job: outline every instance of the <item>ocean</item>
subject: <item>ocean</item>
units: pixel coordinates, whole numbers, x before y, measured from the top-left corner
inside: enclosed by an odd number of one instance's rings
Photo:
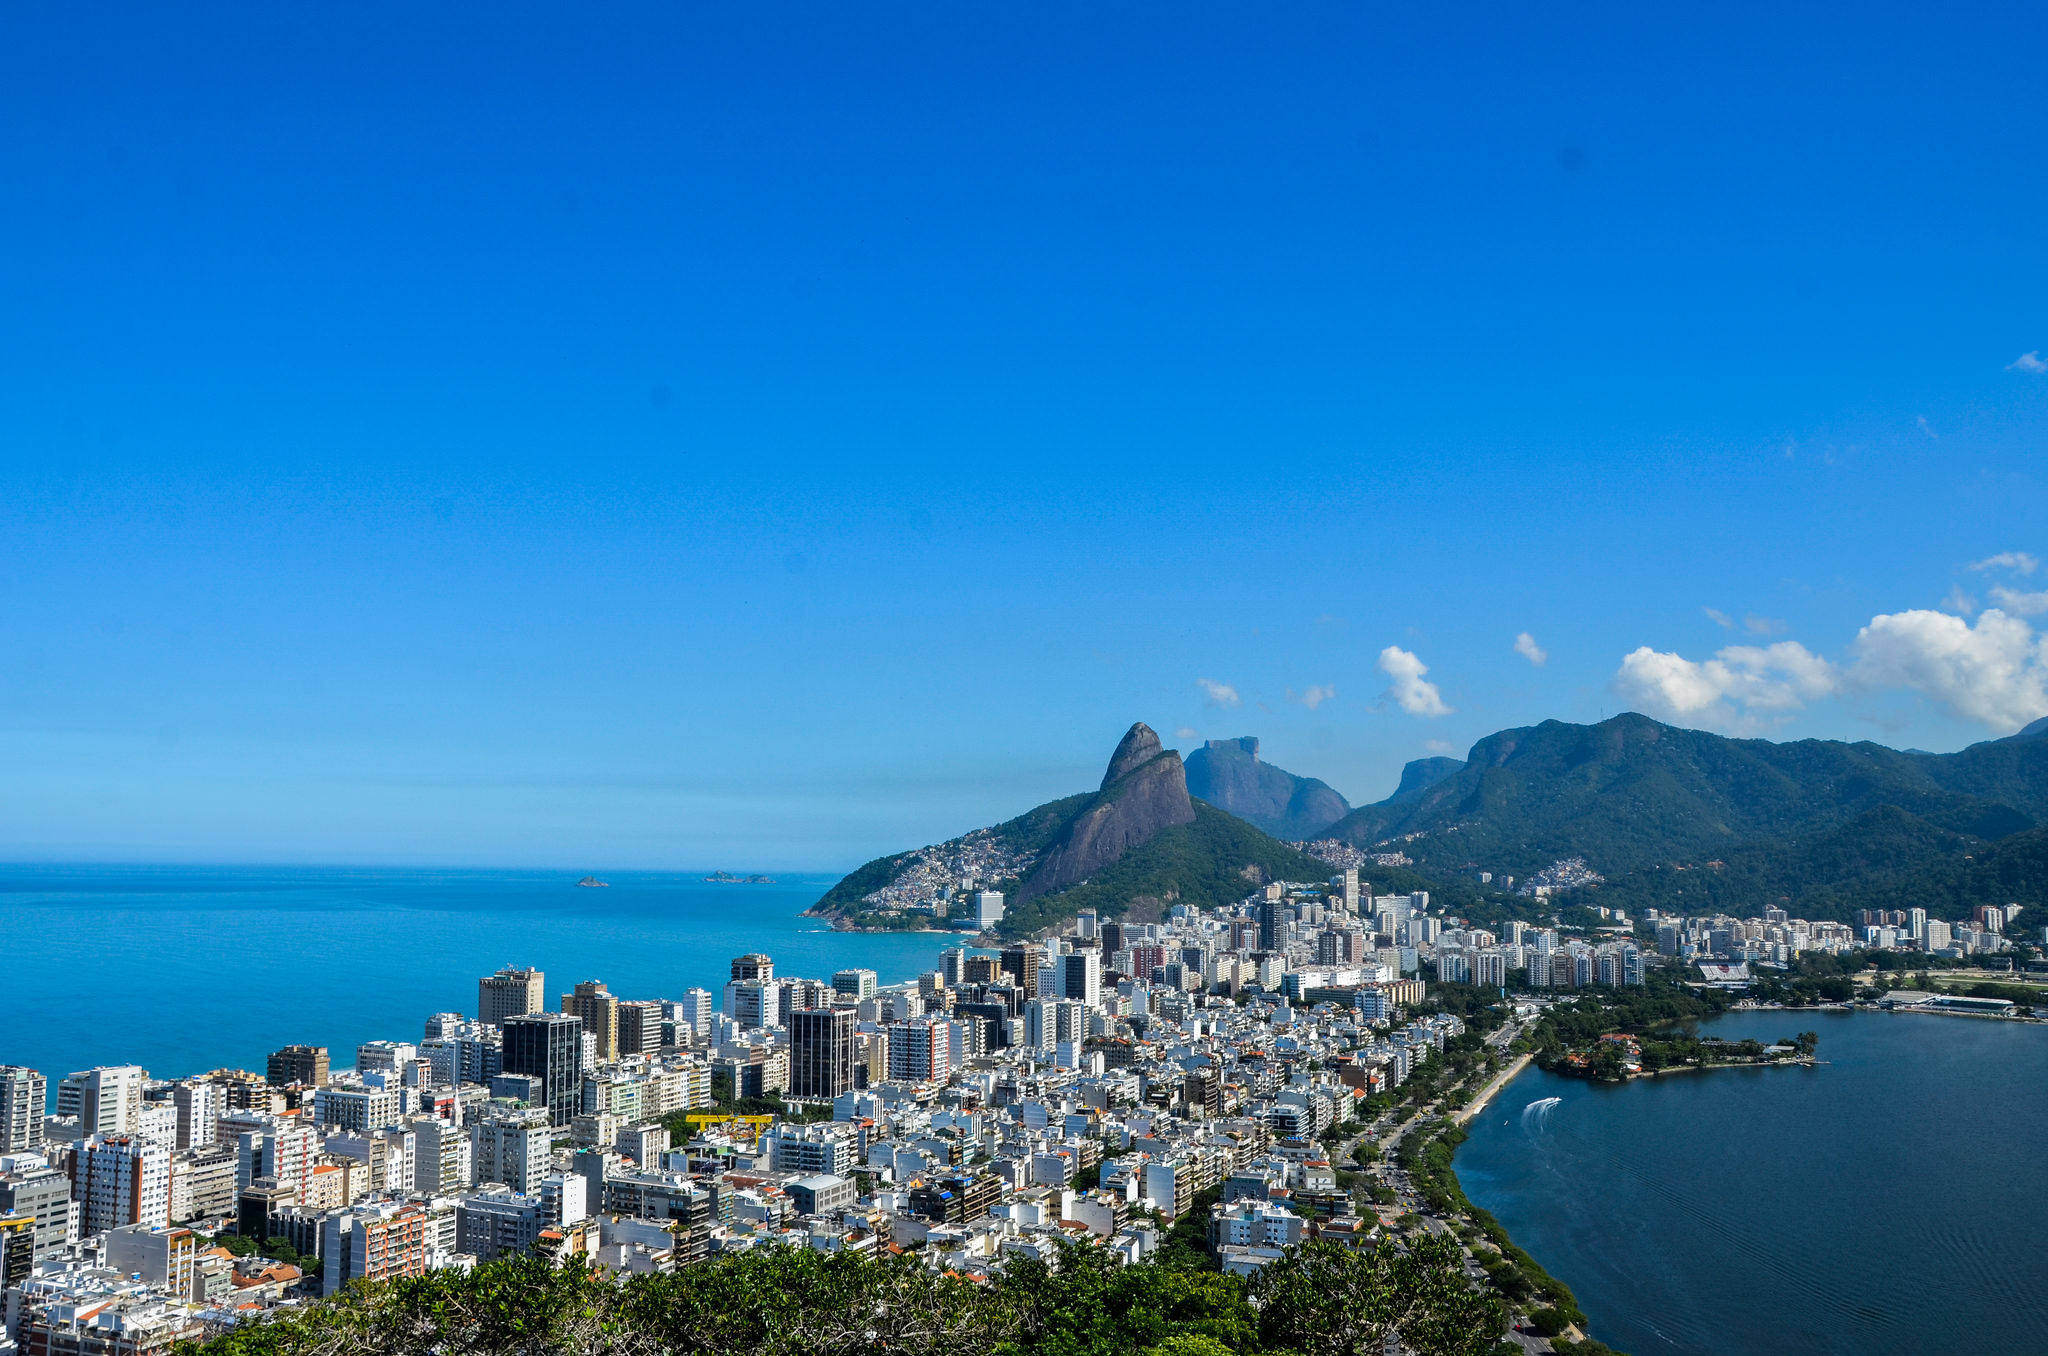
[[[696,873],[607,873],[608,889],[578,888],[574,872],[267,867],[134,867],[0,866],[0,1063],[31,1066],[51,1077],[102,1064],[137,1063],[157,1077],[180,1077],[225,1066],[263,1070],[267,1053],[288,1044],[326,1045],[336,1067],[350,1066],[358,1043],[378,1039],[419,1040],[426,1016],[447,1010],[475,1015],[478,979],[507,964],[542,968],[551,997],[596,978],[623,998],[675,998],[692,985],[720,991],[733,956],[759,950],[773,957],[779,974],[825,978],[839,968],[872,968],[887,985],[935,968],[941,947],[960,943],[937,934],[848,934],[800,916],[838,877],[776,873],[775,885],[711,884]]]
[[[2041,1204],[2048,1190],[2048,1027],[1956,1017],[1783,1011],[1727,1014],[1701,1028],[1731,1039],[1820,1033],[1819,1068],[1720,1070],[1615,1086],[1558,1078],[1532,1068],[1510,1083],[1476,1120],[1454,1163],[1469,1198],[1494,1213],[1520,1245],[1575,1292],[1597,1339],[1634,1356],[1921,1356],[1930,1351],[1974,1353],[2048,1352],[2048,1250],[2041,1247]]]

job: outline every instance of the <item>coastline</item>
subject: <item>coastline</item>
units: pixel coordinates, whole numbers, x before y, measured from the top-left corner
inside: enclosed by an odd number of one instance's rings
[[[1452,1121],[1461,1127],[1470,1123],[1503,1088],[1533,1062],[1533,1055],[1525,1053],[1519,1056],[1484,1087],[1471,1103],[1453,1115]]]

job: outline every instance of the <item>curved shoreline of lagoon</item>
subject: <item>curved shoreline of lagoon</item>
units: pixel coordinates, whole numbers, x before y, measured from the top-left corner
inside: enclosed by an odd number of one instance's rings
[[[2048,1184],[2048,1162],[2032,1147],[2048,1117],[2048,1033],[2036,1022],[1917,1023],[1876,1021],[1882,1014],[1769,1009],[1726,1013],[1701,1028],[1734,1039],[1771,1039],[1809,1028],[1821,1033],[1819,1066],[1730,1066],[1727,1077],[1594,1083],[1528,1069],[1502,1088],[1470,1125],[1453,1163],[1467,1198],[1496,1217],[1517,1244],[1573,1291],[1595,1338],[1632,1355],[1721,1356],[1733,1350],[1764,1356],[1902,1356],[1939,1344],[1967,1350],[2016,1351],[2048,1346],[2048,1263],[2025,1208]]]

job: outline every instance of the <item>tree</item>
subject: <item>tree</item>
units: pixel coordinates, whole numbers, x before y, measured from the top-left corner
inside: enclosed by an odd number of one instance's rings
[[[1422,1356],[1482,1356],[1506,1329],[1505,1314],[1496,1296],[1471,1287],[1463,1270],[1463,1249],[1452,1238],[1430,1234],[1403,1249],[1387,1241],[1367,1252],[1324,1243],[1311,1243],[1266,1266],[1255,1281],[1254,1294],[1259,1304],[1261,1335],[1267,1346],[1311,1356],[1383,1356],[1390,1332]]]

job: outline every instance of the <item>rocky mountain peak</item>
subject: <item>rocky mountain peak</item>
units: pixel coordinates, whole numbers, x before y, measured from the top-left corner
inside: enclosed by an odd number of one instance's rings
[[[1107,790],[1111,785],[1160,755],[1163,748],[1161,739],[1151,727],[1141,721],[1133,724],[1119,743],[1111,759],[1100,789]]]

